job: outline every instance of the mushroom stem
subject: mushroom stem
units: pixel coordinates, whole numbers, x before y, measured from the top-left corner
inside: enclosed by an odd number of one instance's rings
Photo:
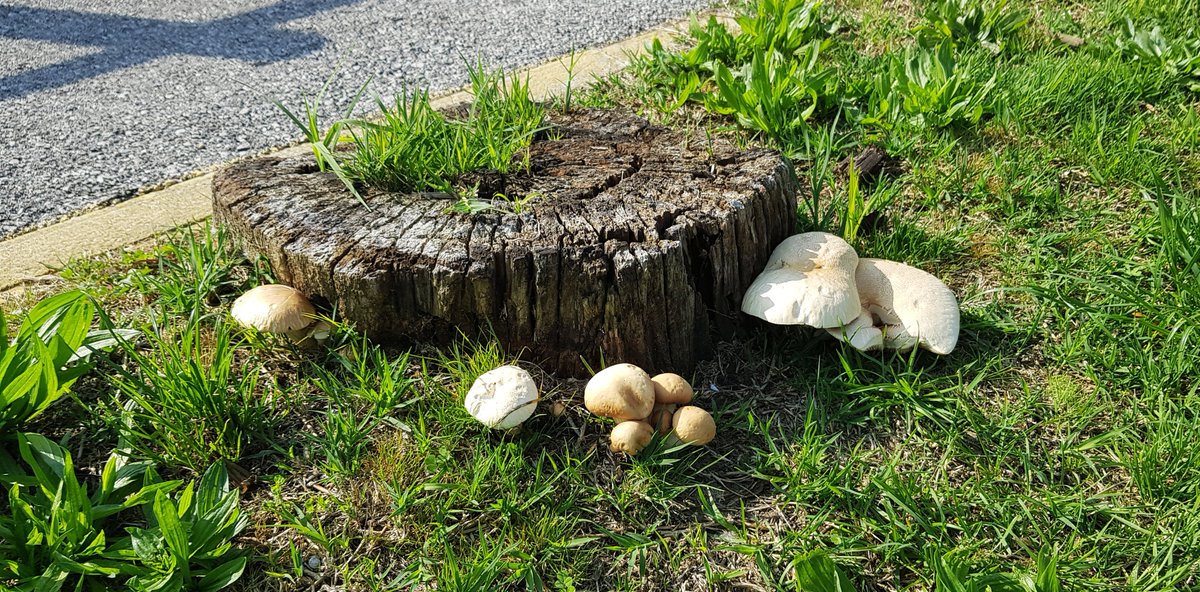
[[[883,332],[874,326],[874,319],[869,311],[864,310],[852,321],[843,327],[831,328],[825,330],[839,340],[847,343],[856,349],[864,352],[882,349],[885,343]]]

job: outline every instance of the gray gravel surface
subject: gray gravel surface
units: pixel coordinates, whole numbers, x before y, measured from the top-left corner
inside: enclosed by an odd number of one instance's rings
[[[204,167],[294,140],[299,134],[272,104],[276,98],[294,106],[303,92],[315,92],[336,71],[326,104],[343,105],[365,79],[372,78],[372,92],[388,96],[408,84],[441,92],[466,83],[464,56],[506,69],[537,63],[567,52],[620,39],[709,4],[706,0],[119,0],[0,0],[0,239],[31,229],[92,206],[127,198],[142,188]]]

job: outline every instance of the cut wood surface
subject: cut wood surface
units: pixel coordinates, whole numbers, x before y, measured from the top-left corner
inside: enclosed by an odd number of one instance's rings
[[[474,174],[481,193],[530,198],[520,212],[448,213],[454,199],[445,194],[366,192],[367,209],[331,174],[318,172],[312,157],[264,158],[237,163],[218,173],[213,180],[214,215],[254,254],[266,255],[280,279],[329,306],[374,338],[386,341],[448,343],[462,333],[473,338],[495,335],[508,350],[559,374],[582,375],[586,364],[631,362],[651,371],[689,372],[709,351],[713,340],[731,336],[742,321],[739,301],[777,243],[794,231],[796,178],[778,153],[760,148],[740,150],[726,142],[668,131],[630,115],[594,109],[550,116],[551,127],[531,146],[528,172]]]

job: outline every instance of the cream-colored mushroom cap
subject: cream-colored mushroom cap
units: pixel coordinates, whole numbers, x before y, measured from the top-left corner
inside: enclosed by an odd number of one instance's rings
[[[624,363],[611,366],[597,373],[587,384],[585,388],[584,400],[586,408],[594,414],[619,420],[641,420],[650,416],[654,403],[654,388],[649,376],[645,371],[635,365]]]
[[[529,418],[535,411],[539,397],[537,386],[531,375],[525,370],[513,365],[506,365],[484,373],[478,377],[464,399],[464,405],[469,413],[480,422],[492,428],[507,429],[514,427]]]
[[[955,296],[946,285],[929,273],[902,263],[880,259],[864,258],[859,261],[855,276],[862,307],[872,315],[875,327],[881,330],[884,348],[906,350],[918,345],[936,354],[948,354],[956,347],[960,328],[960,312]]]
[[[667,404],[687,404],[692,400],[694,392],[688,381],[678,374],[670,373],[662,373],[651,378],[654,388],[655,401],[656,405]]]
[[[705,445],[715,437],[716,431],[715,421],[707,411],[695,406],[685,406],[678,409],[675,413],[673,420],[673,431],[677,439],[686,444],[693,445]]]
[[[624,421],[615,426],[610,436],[610,450],[614,452],[622,452],[629,455],[634,455],[641,451],[652,440],[654,431],[650,424],[644,421]]]
[[[838,236],[821,232],[811,232],[790,237],[779,244],[773,252],[764,270],[748,288],[743,298],[742,311],[777,325],[807,325],[820,328],[841,327],[857,317],[861,309],[854,278],[858,257],[853,248]]]
[[[253,288],[236,299],[232,305],[231,314],[240,325],[268,333],[285,334],[294,334],[306,328],[314,322],[315,309],[309,300],[299,291],[289,286],[277,284],[268,284]]]
[[[884,336],[882,330],[874,326],[874,319],[870,312],[864,309],[854,320],[843,327],[829,328],[825,330],[839,340],[848,343],[853,347],[864,352],[882,349],[884,345]]]

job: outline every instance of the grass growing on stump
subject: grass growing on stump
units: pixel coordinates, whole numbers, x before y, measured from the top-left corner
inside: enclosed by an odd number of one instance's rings
[[[435,190],[458,195],[455,183],[464,172],[487,170],[505,173],[529,164],[519,156],[542,126],[545,115],[543,107],[531,99],[527,81],[497,72],[489,72],[480,64],[469,71],[473,100],[461,118],[449,117],[433,108],[427,91],[400,92],[390,104],[380,97],[375,101],[381,115],[378,120],[351,118],[357,99],[346,109],[346,117],[334,123],[324,135],[315,114],[320,101],[304,103],[305,115],[303,119],[282,104],[277,104],[313,143],[315,157],[322,170],[331,169],[360,200],[359,184],[386,191],[407,192]],[[339,150],[338,143],[349,143],[350,150]]]

